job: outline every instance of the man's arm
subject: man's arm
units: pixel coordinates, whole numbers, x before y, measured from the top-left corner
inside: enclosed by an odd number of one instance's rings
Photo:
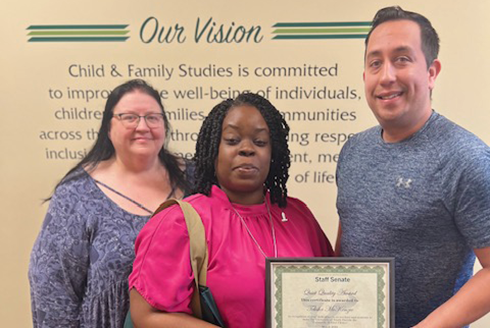
[[[340,257],[341,255],[341,242],[340,244],[342,233],[341,224],[339,220],[338,232],[336,241],[335,248],[334,252],[336,257]]]
[[[430,328],[434,327],[441,328],[459,328],[469,324],[479,319],[490,311],[490,247],[475,249],[474,251],[483,268],[477,272],[455,295],[430,314],[430,315],[413,328]]]

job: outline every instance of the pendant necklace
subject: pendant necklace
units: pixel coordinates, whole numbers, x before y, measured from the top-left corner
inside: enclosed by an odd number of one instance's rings
[[[267,199],[265,199],[265,203],[267,210],[269,218],[269,221],[271,229],[273,243],[274,253],[274,257],[277,258],[278,256],[276,237],[273,220],[272,219],[270,209],[268,204]],[[267,256],[257,241],[254,237],[247,225],[245,221],[238,211],[235,209],[231,203],[232,206],[231,206],[233,210],[240,219],[242,223],[245,227],[249,235],[256,245],[264,257],[267,258]]]

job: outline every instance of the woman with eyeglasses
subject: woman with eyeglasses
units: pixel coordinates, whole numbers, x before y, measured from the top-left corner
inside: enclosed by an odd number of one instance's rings
[[[128,280],[134,258],[134,242],[138,233],[162,201],[172,197],[181,199],[188,189],[188,169],[183,161],[170,153],[164,145],[169,132],[169,124],[158,92],[142,80],[132,80],[114,89],[107,100],[98,137],[93,147],[83,159],[69,171],[56,187],[40,233],[32,250],[29,274],[34,327],[122,327],[129,307]]]

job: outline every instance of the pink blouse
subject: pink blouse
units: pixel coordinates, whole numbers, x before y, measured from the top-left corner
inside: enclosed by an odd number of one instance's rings
[[[251,327],[265,327],[265,259],[233,208],[240,213],[257,242],[268,257],[274,257],[273,241],[267,208],[265,204],[247,206],[230,203],[225,193],[218,186],[213,186],[209,196],[199,194],[186,198],[200,215],[204,225],[209,255],[207,282],[225,323],[228,328]],[[135,288],[151,306],[166,312],[181,312],[192,314],[190,303],[194,288],[194,278],[190,264],[189,239],[185,221],[180,208],[173,206],[159,213],[148,222],[137,237],[136,244],[136,258],[133,265],[133,271],[129,278],[129,288]],[[320,257],[333,256],[332,247],[311,212],[304,203],[294,198],[288,198],[286,208],[282,209],[275,204],[269,205],[274,225],[277,243],[278,257]],[[288,221],[282,222],[282,211],[285,215]]]

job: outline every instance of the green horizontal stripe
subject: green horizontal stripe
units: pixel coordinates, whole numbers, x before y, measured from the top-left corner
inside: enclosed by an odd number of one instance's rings
[[[308,23],[304,22],[306,23],[277,23],[272,27],[336,27],[357,26],[371,26],[371,22],[312,22]]]
[[[33,37],[28,40],[28,42],[122,42],[126,41],[129,37]]]
[[[128,24],[124,25],[32,25],[27,28],[29,30],[39,30],[43,29],[48,30],[59,29],[63,30],[70,29],[123,29],[129,26]]]
[[[325,29],[321,28],[323,29],[277,29],[272,32],[272,33],[277,34],[297,34],[318,33],[348,33],[353,32],[357,33],[364,32],[369,32],[370,28],[333,28]]]
[[[365,39],[367,36],[367,34],[339,34],[335,35],[278,35],[274,37],[272,38],[276,40],[297,39]]]
[[[125,35],[130,32],[128,31],[34,31],[27,34],[30,35],[35,35],[39,36],[44,35],[97,35]]]

